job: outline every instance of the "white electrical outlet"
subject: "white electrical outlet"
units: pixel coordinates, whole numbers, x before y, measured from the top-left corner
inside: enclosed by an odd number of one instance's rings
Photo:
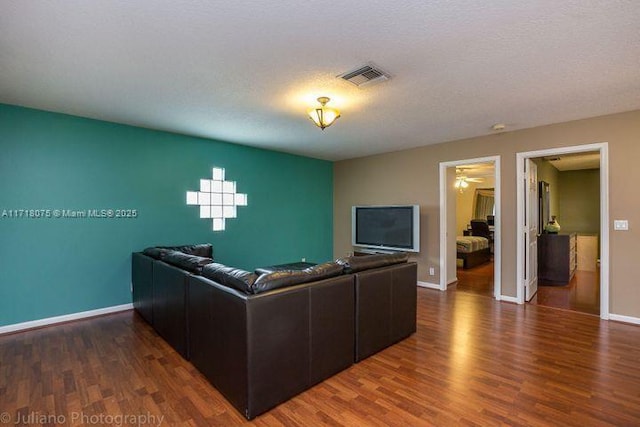
[[[430,276],[434,276],[435,274],[435,269],[434,267],[430,267],[429,270],[429,274]]]
[[[306,262],[306,258],[304,256],[301,260],[302,262]]]

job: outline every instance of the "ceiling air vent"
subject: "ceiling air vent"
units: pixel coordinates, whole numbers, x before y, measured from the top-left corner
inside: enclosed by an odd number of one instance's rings
[[[373,64],[369,64],[337,76],[359,87],[365,85],[381,82],[389,79],[390,75],[380,69]]]

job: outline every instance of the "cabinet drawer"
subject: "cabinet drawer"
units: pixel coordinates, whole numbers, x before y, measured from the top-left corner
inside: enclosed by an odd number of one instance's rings
[[[538,273],[540,280],[545,281],[564,284],[569,282],[576,268],[577,260],[577,254],[576,250],[577,242],[576,235],[573,233],[569,234],[543,234],[538,237]]]

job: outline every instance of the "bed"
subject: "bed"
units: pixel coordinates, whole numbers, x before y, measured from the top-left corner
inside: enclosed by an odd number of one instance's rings
[[[466,269],[471,268],[490,261],[491,257],[489,242],[485,237],[475,236],[457,236],[456,239],[457,255],[457,259],[461,259],[463,268]]]

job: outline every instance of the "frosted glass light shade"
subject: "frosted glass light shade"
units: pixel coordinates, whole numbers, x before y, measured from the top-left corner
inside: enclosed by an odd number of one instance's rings
[[[456,188],[467,188],[469,185],[467,181],[463,179],[457,179],[455,185]]]
[[[319,127],[323,130],[327,127],[334,123],[335,120],[340,117],[340,113],[337,109],[325,106],[331,100],[327,97],[321,97],[317,99],[321,106],[314,108],[308,110],[308,114],[310,119]]]

